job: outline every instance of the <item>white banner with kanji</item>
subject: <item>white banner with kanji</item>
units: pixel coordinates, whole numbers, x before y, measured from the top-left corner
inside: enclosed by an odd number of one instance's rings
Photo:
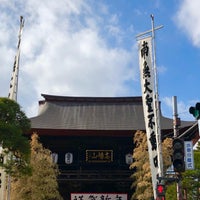
[[[159,171],[158,162],[157,142],[156,131],[156,116],[155,105],[154,76],[152,62],[152,39],[153,38],[150,37],[139,40],[139,61],[140,69],[141,85],[142,93],[143,107],[145,123],[147,138],[149,156],[153,187],[154,193],[154,197],[156,197],[156,192],[157,176]]]

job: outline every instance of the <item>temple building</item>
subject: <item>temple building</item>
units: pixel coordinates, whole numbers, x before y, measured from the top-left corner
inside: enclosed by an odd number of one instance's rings
[[[129,176],[134,172],[129,169],[129,165],[133,162],[132,157],[134,147],[133,142],[134,133],[138,130],[145,131],[145,126],[142,102],[142,97],[80,97],[58,96],[42,94],[43,100],[39,101],[39,111],[38,116],[31,118],[31,132],[37,132],[43,145],[47,148],[51,150],[54,160],[58,165],[60,170],[60,174],[58,178],[60,193],[67,200],[91,199],[92,195],[96,196],[101,195],[102,199],[111,199],[111,195],[116,197],[112,199],[130,199],[132,194],[131,185],[132,181]],[[184,135],[184,140],[191,140],[195,143],[199,138],[198,126],[194,126],[194,122],[182,121],[179,129],[179,133]],[[173,137],[173,119],[164,117],[160,110],[161,135],[163,139],[167,137]]]

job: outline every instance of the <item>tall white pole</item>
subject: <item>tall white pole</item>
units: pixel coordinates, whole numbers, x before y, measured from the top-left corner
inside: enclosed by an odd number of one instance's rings
[[[18,84],[19,68],[20,52],[21,40],[22,32],[24,25],[24,20],[22,16],[20,16],[20,26],[18,38],[17,52],[15,58],[13,68],[12,76],[11,78],[9,91],[8,98],[13,100],[16,101],[17,101]]]
[[[21,43],[21,38],[24,25],[24,20],[23,16],[20,16],[20,26],[19,30],[18,39],[17,52],[14,60],[14,64],[13,69],[12,76],[11,78],[9,91],[8,98],[13,100],[16,101],[17,101],[18,86],[19,70],[20,51]],[[10,200],[11,182],[11,176],[9,175],[8,174],[7,178],[7,200]],[[8,157],[4,160],[8,159]],[[4,181],[5,182],[6,182],[6,180]],[[5,192],[5,189],[4,190]]]
[[[152,40],[153,58],[153,66],[154,76],[155,94],[155,113],[156,123],[155,121],[156,129],[157,145],[158,159],[159,177],[162,177],[163,175],[163,167],[162,150],[161,132],[160,121],[160,110],[159,101],[158,84],[157,68],[156,65],[156,53],[155,36],[155,30],[154,21],[154,17],[155,16],[151,15],[152,29]]]

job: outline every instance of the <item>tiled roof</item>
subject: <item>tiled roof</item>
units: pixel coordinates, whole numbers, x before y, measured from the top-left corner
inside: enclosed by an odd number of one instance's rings
[[[39,112],[38,116],[31,118],[32,128],[37,129],[54,129],[77,130],[145,130],[144,115],[143,117],[142,97],[74,97],[58,96],[41,94],[45,99],[39,102]],[[173,129],[173,120],[165,117],[161,116],[161,129]],[[182,122],[180,126],[184,127],[190,126],[194,123],[190,122]]]

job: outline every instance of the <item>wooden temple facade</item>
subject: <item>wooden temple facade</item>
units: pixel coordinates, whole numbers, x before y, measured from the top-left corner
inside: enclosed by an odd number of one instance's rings
[[[42,94],[44,100],[39,101],[39,111],[38,116],[31,118],[32,132],[37,132],[43,145],[52,151],[55,161],[58,165],[60,170],[60,174],[58,178],[59,185],[59,189],[64,199],[69,200],[77,200],[81,199],[85,200],[87,195],[96,195],[101,194],[102,200],[104,195],[109,199],[109,195],[116,195],[115,199],[130,199],[132,194],[131,185],[132,181],[129,176],[134,172],[129,169],[132,159],[132,155],[134,147],[133,142],[134,133],[138,130],[145,131],[145,127],[142,103],[142,97],[72,97],[48,95]],[[184,136],[186,140],[198,139],[199,135],[197,126],[193,126],[194,122],[181,121],[180,135],[189,129]],[[162,116],[161,113],[161,132],[162,138],[173,136],[173,120]]]

